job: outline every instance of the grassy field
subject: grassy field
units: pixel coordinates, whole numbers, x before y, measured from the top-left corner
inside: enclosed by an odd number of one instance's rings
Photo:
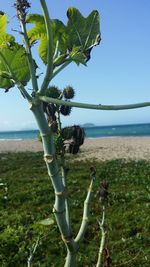
[[[101,162],[88,161],[82,162],[78,162],[68,159],[68,165],[70,170],[68,176],[69,196],[74,234],[77,234],[82,217],[82,211],[83,203],[89,183],[90,166],[96,166],[97,170],[97,178],[95,182],[95,190],[92,204],[91,205],[91,218],[88,230],[80,248],[78,256],[78,267],[94,267],[96,262],[100,239],[100,233],[97,218],[101,212],[101,208],[97,196],[97,192],[101,180],[108,179],[109,183],[109,199],[106,218],[107,236],[107,247],[109,251],[112,263],[112,267],[122,266],[131,267],[150,267],[150,162],[143,161],[135,162],[131,161],[127,162],[120,160]],[[39,225],[40,221],[52,215],[52,210],[54,199],[53,191],[43,160],[42,153],[12,153],[12,154],[0,154],[0,183],[6,184],[5,187],[1,185],[0,192],[0,266],[5,267],[22,267],[27,266],[27,258],[38,237],[41,239],[33,259],[33,267],[63,267],[65,254],[65,249],[62,242],[56,225],[46,226]],[[8,193],[4,188],[8,187]]]

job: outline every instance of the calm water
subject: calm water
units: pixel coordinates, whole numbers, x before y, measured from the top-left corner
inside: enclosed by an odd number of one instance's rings
[[[99,126],[87,128],[85,128],[86,137],[93,138],[107,137],[124,136],[150,136],[150,123],[146,124],[141,124],[127,125],[107,126]],[[38,137],[38,130],[32,130],[28,131],[14,131],[4,132],[0,132],[0,140],[8,140],[13,139],[17,140],[32,139],[37,139]]]

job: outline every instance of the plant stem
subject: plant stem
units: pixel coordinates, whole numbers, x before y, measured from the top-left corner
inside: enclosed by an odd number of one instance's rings
[[[45,92],[45,91],[47,88],[51,79],[53,71],[53,38],[52,27],[52,23],[50,19],[49,14],[45,0],[40,0],[41,5],[43,10],[45,23],[47,35],[47,42],[48,46],[47,51],[47,67],[45,77],[42,84],[40,91],[41,93]]]
[[[76,257],[77,253],[71,253],[68,251],[65,264],[64,267],[76,267]]]
[[[66,62],[62,64],[59,68],[56,69],[58,70],[55,70],[51,78],[51,80],[60,72],[72,62],[72,60],[68,59],[66,59]]]
[[[22,30],[24,38],[25,45],[27,56],[29,69],[30,71],[31,79],[32,83],[33,91],[38,91],[38,85],[36,75],[36,66],[32,56],[32,54],[29,41],[27,33],[26,26],[25,22],[20,21],[20,23]]]
[[[63,184],[65,188],[67,193],[68,193],[67,182],[66,178],[65,165],[65,157],[63,152],[62,152],[60,157],[61,163],[61,172]],[[70,228],[70,232],[72,232],[71,228],[70,213],[69,209],[68,196],[67,196],[65,200],[66,212],[66,220],[68,224],[69,230]],[[58,130],[61,137],[61,132],[62,128],[61,127],[60,112],[58,110],[57,114]]]
[[[32,104],[31,109],[34,115],[38,125],[40,132],[42,140],[44,152],[44,160],[45,160],[48,171],[48,173],[51,179],[55,194],[55,201],[53,210],[56,220],[58,226],[64,242],[68,251],[69,251],[70,255],[76,253],[77,247],[76,243],[75,243],[69,228],[68,225],[65,214],[65,201],[66,199],[65,188],[63,184],[61,175],[60,174],[60,170],[57,161],[54,142],[53,135],[51,130],[48,126],[44,113],[42,109],[41,103],[36,103],[38,104]],[[73,267],[76,265],[66,265],[66,267]]]
[[[38,247],[40,239],[40,237],[38,237],[38,238],[34,246],[33,245],[33,250],[31,252],[27,260],[27,267],[31,267],[33,257]]]
[[[96,267],[102,267],[102,255],[105,244],[106,232],[104,228],[105,214],[105,206],[103,206],[102,221],[100,221],[102,222],[98,221],[100,226],[101,232],[101,239],[99,251],[98,255],[98,259]]]
[[[84,237],[86,231],[88,226],[90,212],[89,207],[89,205],[91,201],[93,191],[93,187],[94,179],[92,179],[90,184],[86,198],[84,202],[83,216],[81,225],[78,233],[75,239],[75,241],[78,245]]]
[[[45,102],[49,103],[53,103],[59,105],[64,105],[79,108],[89,109],[102,110],[106,110],[110,111],[112,110],[116,111],[119,110],[134,109],[146,107],[150,107],[150,102],[145,102],[133,104],[121,105],[103,105],[99,104],[99,105],[83,103],[67,101],[57,99],[39,95],[39,99]]]

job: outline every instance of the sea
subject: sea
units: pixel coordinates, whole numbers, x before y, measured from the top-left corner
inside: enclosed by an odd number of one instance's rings
[[[150,136],[150,123],[146,123],[144,124],[135,124],[121,125],[101,126],[88,127],[84,127],[85,132],[85,136],[88,138],[97,138],[108,137],[106,138],[113,137],[121,137],[146,136]],[[10,131],[0,132],[0,141],[11,140],[21,140],[34,139],[38,139],[39,134],[38,130],[24,130],[20,131]]]

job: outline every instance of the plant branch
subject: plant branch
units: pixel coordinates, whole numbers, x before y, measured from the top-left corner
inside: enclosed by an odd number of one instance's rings
[[[40,235],[37,239],[37,240],[34,246],[33,245],[33,250],[32,250],[30,255],[29,256],[27,260],[27,266],[30,267],[31,267],[31,263],[34,255],[38,247],[40,239]]]
[[[99,104],[99,105],[84,103],[74,102],[61,100],[54,98],[52,98],[44,96],[39,95],[39,99],[45,102],[49,103],[53,103],[58,105],[62,105],[74,107],[78,108],[98,110],[106,110],[110,111],[114,110],[115,111],[119,110],[134,109],[148,107],[150,107],[150,102],[145,102],[132,104],[122,105],[103,105]]]
[[[84,202],[83,216],[81,225],[78,233],[75,239],[75,241],[78,245],[84,237],[86,231],[88,226],[90,212],[89,207],[89,205],[91,201],[93,190],[93,186],[94,180],[92,177],[91,181],[88,191],[87,196]]]
[[[45,0],[40,0],[41,5],[43,10],[45,23],[46,27],[47,37],[48,50],[47,51],[47,67],[45,77],[42,84],[40,91],[41,92],[43,93],[47,88],[52,77],[53,69],[53,38],[52,27],[52,23],[50,19],[49,14]]]
[[[58,69],[54,71],[52,76],[51,79],[51,80],[60,72],[72,62],[72,60],[68,59],[66,59],[66,62],[62,64],[59,68],[56,68]]]
[[[106,234],[106,232],[104,228],[105,214],[105,206],[103,206],[102,218],[101,223],[98,219],[99,227],[100,225],[101,235],[101,239],[99,251],[98,255],[98,259],[96,267],[102,267],[102,254],[104,249]]]
[[[60,159],[61,163],[61,167],[60,170],[61,168],[62,181],[65,189],[67,192],[67,182],[66,177],[65,164],[65,160],[64,153],[61,153]],[[70,212],[68,200],[68,195],[65,200],[66,214],[66,219],[70,232],[72,232],[71,227]],[[62,128],[61,126],[60,113],[58,110],[57,115],[58,126],[59,134],[61,135]]]
[[[33,91],[38,91],[38,87],[36,73],[36,66],[32,56],[31,48],[29,42],[28,36],[27,33],[26,26],[25,22],[24,22],[20,20],[20,23],[24,38],[25,45],[26,51],[28,62],[29,69],[30,71],[31,79],[32,83]]]

